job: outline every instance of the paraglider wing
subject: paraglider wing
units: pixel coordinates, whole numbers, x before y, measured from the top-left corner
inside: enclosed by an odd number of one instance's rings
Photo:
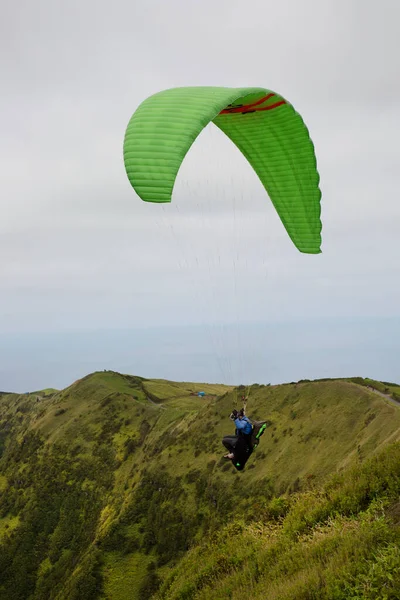
[[[257,174],[271,199],[292,241],[300,251],[315,254],[320,252],[321,236],[320,205],[321,196],[314,147],[302,118],[284,98],[266,89],[257,88],[187,87],[165,90],[147,98],[134,113],[127,127],[124,144],[124,159],[126,171],[131,184],[142,200],[152,202],[170,202],[177,173],[188,150],[203,128],[212,121],[231,139],[247,159]]]

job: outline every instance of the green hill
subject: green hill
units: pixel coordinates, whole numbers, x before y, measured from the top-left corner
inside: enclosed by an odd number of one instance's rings
[[[396,469],[400,461],[400,413],[396,401],[399,388],[394,384],[361,379],[309,381],[273,386],[254,385],[240,390],[228,386],[151,380],[107,371],[88,375],[64,390],[45,390],[28,394],[0,394],[0,599],[58,600],[148,598],[155,592],[163,598],[244,598],[246,586],[253,591],[246,597],[297,598],[337,597],[323,595],[322,562],[334,552],[349,552],[349,564],[360,562],[352,546],[341,545],[347,534],[363,546],[363,532],[372,533],[378,512],[383,520],[387,546],[397,530],[387,519],[398,494]],[[222,436],[234,430],[228,416],[244,393],[248,393],[247,415],[269,421],[261,443],[242,473],[236,472],[230,462],[223,459]],[[321,587],[320,595],[296,595],[302,586],[311,590],[316,580]],[[366,494],[355,485],[358,479],[376,487]],[[330,574],[333,582],[339,576],[333,565]],[[290,566],[290,577],[285,575],[284,558]],[[383,560],[396,561],[390,550]],[[300,568],[305,560],[310,565],[310,572]]]
[[[251,521],[239,517],[192,549],[164,578],[155,598],[212,600],[217,597],[234,599],[251,598],[255,600],[302,599],[338,600],[397,599],[400,594],[400,444],[390,446],[365,462],[334,477],[318,491],[305,492],[286,498],[275,499],[260,507],[257,520]]]

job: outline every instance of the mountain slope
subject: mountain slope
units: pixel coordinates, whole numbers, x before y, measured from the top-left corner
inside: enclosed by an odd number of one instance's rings
[[[216,598],[268,600],[339,600],[398,599],[400,591],[400,443],[385,448],[361,465],[348,469],[325,484],[322,490],[298,494],[272,501],[260,509],[257,520],[251,521],[237,517],[215,535],[208,537],[188,552],[178,565],[167,572],[156,596],[157,600],[212,600]]]
[[[110,372],[90,374],[64,390],[30,394],[0,394],[0,598],[46,600],[149,597],[174,564],[187,554],[188,549],[218,530],[237,513],[257,521],[261,506],[267,506],[274,495],[317,489],[327,477],[354,464],[363,464],[369,457],[400,438],[400,410],[369,388],[370,380],[336,380],[235,389],[225,386],[151,380]],[[249,417],[268,419],[268,428],[244,472],[238,473],[223,458],[222,436],[234,430],[228,415],[247,391]],[[203,399],[192,395],[201,390],[207,394]]]

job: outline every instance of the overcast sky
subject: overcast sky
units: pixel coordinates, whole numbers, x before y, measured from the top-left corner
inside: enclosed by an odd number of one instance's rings
[[[79,0],[5,0],[0,23],[1,92],[0,97],[0,388],[19,391],[48,386],[62,387],[92,370],[110,368],[146,376],[204,380],[279,382],[305,377],[359,375],[400,380],[400,220],[399,181],[400,6],[397,0],[291,0],[246,2],[235,0]],[[165,88],[190,85],[261,86],[283,94],[303,116],[315,145],[322,187],[322,255],[300,254],[290,240],[260,182],[238,150],[211,123],[197,139],[180,168],[171,205],[143,204],[127,181],[122,156],[123,136],[132,113],[147,96]]]

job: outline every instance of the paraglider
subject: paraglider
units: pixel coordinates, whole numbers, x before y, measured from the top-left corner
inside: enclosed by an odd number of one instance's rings
[[[223,457],[231,460],[233,465],[238,471],[242,471],[251,455],[258,445],[261,437],[265,431],[267,425],[267,421],[251,421],[245,414],[244,408],[238,411],[235,408],[230,415],[230,419],[234,421],[236,428],[234,435],[224,436],[222,443],[229,452]]]
[[[321,251],[321,194],[314,146],[301,116],[287,100],[275,92],[260,87],[240,88],[214,87],[181,87],[164,90],[145,99],[133,114],[126,129],[124,144],[124,164],[129,181],[140,198],[145,202],[171,203],[175,183],[181,164],[196,138],[208,124],[213,123],[234,143],[248,161],[260,180],[275,208],[291,240],[300,252],[318,255]],[[223,443],[229,452],[225,457],[230,459],[237,470],[241,471],[257,445],[267,426],[266,422],[249,421],[242,410],[242,414],[232,414],[236,427],[235,436],[225,436]]]
[[[221,129],[241,151],[257,174],[276,209],[283,224],[296,247],[302,252],[314,254],[320,253],[321,235],[319,175],[317,169],[314,148],[307,129],[301,117],[287,100],[272,91],[262,88],[183,87],[164,90],[151,96],[142,102],[131,118],[126,130],[124,144],[124,163],[130,183],[143,201],[160,203],[171,202],[174,184],[183,159],[200,132],[211,122]]]

